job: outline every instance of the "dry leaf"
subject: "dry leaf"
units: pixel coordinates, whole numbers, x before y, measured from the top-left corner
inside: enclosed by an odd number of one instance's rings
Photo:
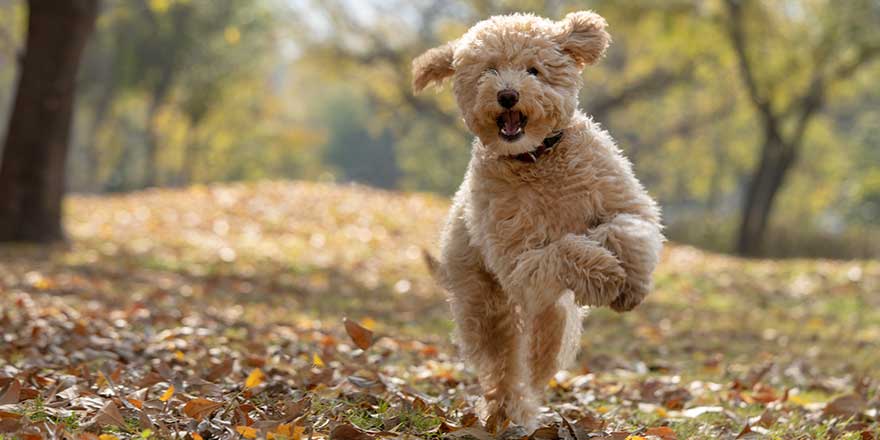
[[[20,397],[21,385],[19,381],[13,378],[8,384],[4,390],[0,394],[0,405],[13,404],[18,403]]]
[[[325,367],[325,363],[317,353],[313,354],[312,362],[315,366],[321,368]]]
[[[261,384],[264,378],[264,374],[259,368],[255,368],[248,376],[245,382],[245,388],[253,388]]]
[[[362,326],[356,322],[348,319],[349,318],[344,318],[343,320],[346,331],[357,347],[363,350],[367,350],[373,343],[373,332]]]
[[[108,434],[102,434],[98,436],[98,439],[101,440],[118,440],[118,437],[114,436],[116,435]]]
[[[664,440],[677,440],[677,436],[675,432],[670,427],[666,426],[659,427],[655,427],[649,428],[645,431],[645,435],[658,437]]]
[[[168,389],[167,389],[159,399],[160,401],[167,402],[173,395],[175,391],[175,387],[173,385],[169,385]]]
[[[211,381],[216,381],[222,377],[227,375],[232,372],[234,364],[234,360],[232,358],[228,358],[219,364],[215,365],[210,369],[206,375],[206,380]]]
[[[115,403],[111,400],[104,405],[98,413],[94,416],[90,422],[99,426],[119,426],[121,427],[126,426],[126,422]]]
[[[330,440],[369,440],[373,438],[372,436],[364,432],[349,424],[340,424],[333,429],[330,434]]]
[[[188,416],[200,421],[217,409],[223,406],[223,402],[217,402],[202,398],[196,398],[186,403],[182,411]]]
[[[844,417],[852,417],[857,415],[864,411],[866,406],[865,400],[860,396],[856,394],[850,394],[848,395],[840,396],[826,405],[822,413],[829,416]]]
[[[235,428],[238,433],[247,439],[255,439],[257,436],[257,430],[251,427],[242,425]]]

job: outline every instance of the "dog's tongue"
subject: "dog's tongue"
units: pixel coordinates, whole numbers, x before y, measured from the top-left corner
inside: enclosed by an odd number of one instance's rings
[[[502,130],[505,134],[509,134],[511,135],[516,134],[520,127],[520,119],[521,113],[517,111],[506,111],[502,114],[502,118],[503,124]]]

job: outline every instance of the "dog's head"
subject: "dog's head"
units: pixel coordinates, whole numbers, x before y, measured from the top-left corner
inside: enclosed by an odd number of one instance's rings
[[[610,42],[605,20],[594,12],[575,12],[558,21],[522,14],[496,16],[476,24],[461,38],[428,51],[413,61],[413,87],[417,92],[432,84],[438,84],[448,77],[453,77],[453,90],[467,126],[489,150],[498,155],[514,155],[532,150],[551,134],[565,127],[578,107],[578,92],[582,84],[581,74],[584,67],[601,58]]]

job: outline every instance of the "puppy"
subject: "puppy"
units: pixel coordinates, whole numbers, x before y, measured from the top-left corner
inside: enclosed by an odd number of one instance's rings
[[[470,163],[443,230],[439,261],[431,262],[437,279],[449,293],[456,328],[456,338],[464,356],[477,371],[484,394],[480,411],[486,424],[494,428],[507,420],[532,428],[537,414],[537,399],[555,373],[575,357],[581,334],[581,306],[609,306],[619,312],[632,310],[652,289],[652,275],[663,244],[659,208],[634,175],[630,164],[607,133],[577,108],[583,69],[600,59],[611,41],[603,18],[592,12],[574,12],[559,22],[526,14],[496,16],[475,25],[461,38],[430,50],[413,61],[413,88],[418,92],[451,76],[454,94],[468,129],[475,135]]]

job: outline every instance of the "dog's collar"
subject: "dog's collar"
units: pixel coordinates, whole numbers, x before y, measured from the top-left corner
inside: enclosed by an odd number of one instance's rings
[[[544,139],[541,144],[531,151],[509,156],[508,157],[514,160],[527,163],[536,163],[541,156],[549,152],[556,146],[563,136],[564,132],[561,131]]]

